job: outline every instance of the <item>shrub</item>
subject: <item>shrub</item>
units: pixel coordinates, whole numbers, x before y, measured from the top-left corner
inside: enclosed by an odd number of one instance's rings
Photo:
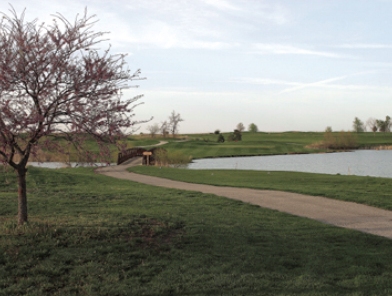
[[[225,139],[223,135],[221,134],[219,134],[217,142],[220,143],[226,142],[225,141]]]
[[[238,130],[237,129],[233,131],[235,132],[233,133],[232,133],[228,136],[228,140],[231,141],[241,141],[242,139],[242,133]]]
[[[167,151],[163,149],[159,149],[161,150],[156,151],[154,157],[155,161],[155,165],[160,166],[167,166],[172,165],[179,166],[190,163],[193,157],[187,155],[180,151]]]
[[[357,143],[357,139],[356,137],[353,133],[349,132],[344,132],[344,131],[337,133],[333,133],[328,131],[324,133],[324,139],[323,144],[324,148],[329,149],[345,150],[349,149],[353,149],[358,147]]]

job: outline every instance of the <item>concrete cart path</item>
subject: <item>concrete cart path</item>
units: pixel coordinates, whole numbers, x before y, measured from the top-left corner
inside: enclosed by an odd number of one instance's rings
[[[291,214],[316,220],[321,222],[385,237],[392,239],[392,211],[385,210],[355,203],[335,200],[322,197],[305,195],[301,194],[277,191],[249,189],[245,188],[227,187],[188,183],[127,172],[126,169],[130,166],[141,164],[141,158],[134,159],[122,165],[103,167],[96,170],[98,173],[121,179],[129,180],[150,185],[183,190],[196,191],[204,193],[213,194],[275,210]]]

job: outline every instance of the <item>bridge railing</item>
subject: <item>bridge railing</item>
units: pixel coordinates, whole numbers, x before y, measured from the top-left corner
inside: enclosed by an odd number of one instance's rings
[[[134,157],[143,156],[143,152],[147,151],[146,149],[142,148],[131,148],[119,153],[118,152],[118,156],[117,165],[118,165]]]

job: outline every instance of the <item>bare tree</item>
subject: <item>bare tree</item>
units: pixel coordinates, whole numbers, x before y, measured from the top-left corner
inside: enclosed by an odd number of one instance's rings
[[[160,130],[163,137],[166,137],[168,135],[169,125],[167,121],[165,121],[161,123]]]
[[[236,128],[241,134],[245,129],[245,127],[241,121],[240,123],[238,123]]]
[[[180,122],[184,121],[181,117],[179,113],[176,114],[174,109],[169,117],[169,128],[171,133],[173,137],[177,134],[179,125]]]
[[[378,129],[377,124],[377,120],[374,118],[369,118],[366,123],[366,125],[369,129],[369,130],[373,131],[373,133],[377,132]]]
[[[135,103],[143,96],[138,96],[128,99],[122,99],[122,89],[128,88],[130,81],[140,79],[140,69],[132,74],[127,67],[123,55],[110,55],[109,50],[101,51],[95,47],[103,41],[102,37],[105,33],[91,31],[96,20],[94,16],[88,16],[86,11],[72,23],[59,14],[54,15],[53,24],[39,24],[37,20],[25,21],[25,12],[19,16],[12,7],[10,16],[3,14],[0,26],[0,161],[11,166],[18,175],[18,225],[27,222],[26,166],[30,156],[36,153],[37,149],[44,146],[62,152],[61,147],[51,144],[50,137],[61,135],[70,141],[80,151],[86,151],[84,138],[88,137],[96,140],[100,148],[101,157],[110,158],[109,143],[120,143],[119,139],[127,135],[137,122],[133,118],[133,110],[140,103]]]
[[[147,129],[150,133],[151,137],[155,137],[155,135],[160,131],[160,127],[156,122],[155,124],[148,126]]]

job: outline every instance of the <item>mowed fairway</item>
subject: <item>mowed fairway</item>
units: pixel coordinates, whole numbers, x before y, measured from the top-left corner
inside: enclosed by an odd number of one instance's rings
[[[320,142],[324,139],[324,133],[316,132],[298,132],[266,133],[262,132],[254,133],[244,132],[242,135],[242,141],[227,141],[229,133],[223,133],[223,137],[227,140],[223,143],[217,143],[218,135],[214,134],[195,134],[187,135],[187,141],[172,141],[164,147],[166,150],[179,151],[194,158],[218,157],[268,155],[276,155],[300,153],[315,153],[326,152],[326,150],[309,149],[309,145]],[[368,133],[359,133],[353,135],[357,141],[358,147],[365,147],[387,145],[392,145],[392,135],[389,133]],[[338,137],[339,132],[333,134]]]
[[[212,134],[188,135],[189,141],[183,142],[170,142],[165,148],[169,150],[180,150],[181,152],[194,158],[216,157],[233,156],[266,155],[273,154],[304,153],[308,153],[315,152],[315,150],[306,148],[305,146],[322,139],[322,133],[243,133],[242,140],[237,142],[231,141],[226,141],[222,143],[217,142],[218,135]],[[228,137],[228,133],[223,133],[226,140]]]
[[[49,170],[30,168],[28,178],[30,224],[22,227],[16,227],[16,196],[13,173],[0,173],[1,226],[0,231],[0,295],[390,295],[392,291],[392,240],[335,227],[219,197],[200,193],[158,188],[115,179],[95,174],[91,168]]]

